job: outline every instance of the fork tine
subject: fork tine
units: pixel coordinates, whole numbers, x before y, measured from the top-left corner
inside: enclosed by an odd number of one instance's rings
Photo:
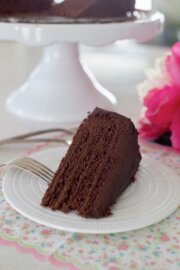
[[[22,161],[27,164],[32,166],[43,171],[43,172],[47,174],[51,177],[55,176],[54,175],[54,172],[50,169],[41,163],[36,160],[31,159],[33,158],[25,157]]]
[[[52,176],[47,174],[47,173],[38,168],[36,168],[36,167],[29,164],[28,164],[21,162],[22,163],[17,163],[14,165],[22,166],[28,170],[30,170],[35,173],[39,175],[43,175],[41,176],[45,177],[49,179],[52,179]]]
[[[51,183],[51,178],[48,177],[48,176],[38,172],[38,171],[35,170],[20,163],[12,163],[12,165],[16,167],[21,168],[39,177],[48,183],[48,184]]]
[[[30,164],[19,163],[18,163],[14,164],[14,165],[23,167],[24,169],[29,170],[33,173],[39,176],[41,176],[47,179],[52,180],[52,177],[48,175],[42,171],[34,167],[29,165]]]
[[[37,161],[32,159],[33,158],[25,157],[23,158],[22,158],[12,161],[15,162],[21,163],[32,166],[34,169],[34,167],[39,169],[46,173],[50,176],[52,177],[54,174],[55,173],[44,165]]]
[[[54,172],[48,168],[44,165],[37,161],[33,159],[28,157],[23,157],[25,158],[20,158],[13,161],[8,164],[23,168],[24,169],[33,173],[42,178],[47,182],[50,183],[54,175]]]

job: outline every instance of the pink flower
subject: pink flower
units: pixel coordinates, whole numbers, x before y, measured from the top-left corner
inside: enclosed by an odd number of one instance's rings
[[[165,72],[168,73],[169,78],[170,78],[166,84],[160,88],[158,86],[153,88],[148,91],[146,95],[143,99],[144,112],[139,122],[140,124],[139,132],[141,138],[145,138],[153,140],[170,131],[172,135],[171,134],[171,138],[172,146],[176,149],[180,151],[180,43],[177,43],[172,47],[171,54],[167,56],[164,63],[165,67]]]

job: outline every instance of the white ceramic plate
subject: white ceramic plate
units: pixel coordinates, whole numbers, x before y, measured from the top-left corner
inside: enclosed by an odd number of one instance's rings
[[[95,219],[88,219],[82,218],[74,213],[64,214],[59,211],[55,212],[40,206],[40,202],[47,187],[46,183],[41,180],[22,170],[14,168],[9,168],[5,173],[3,179],[3,191],[6,199],[12,207],[24,216],[38,223],[54,228],[69,231],[83,233],[112,233],[121,232],[139,229],[158,222],[165,218],[175,211],[179,205],[180,201],[180,182],[177,176],[172,169],[170,169],[159,162],[143,157],[139,171],[136,176],[137,180],[134,184],[132,184],[120,198],[117,203],[112,209],[113,215],[107,218]],[[54,170],[58,167],[60,160],[68,149],[64,147],[44,151],[32,156],[47,165]]]

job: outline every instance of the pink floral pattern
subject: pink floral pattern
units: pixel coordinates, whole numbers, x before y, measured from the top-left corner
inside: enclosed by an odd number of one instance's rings
[[[145,269],[153,270],[158,269],[168,270],[180,268],[180,240],[179,236],[180,232],[179,226],[180,222],[180,207],[174,214],[157,224],[141,230],[118,234],[98,235],[88,235],[64,232],[52,229],[35,223],[25,218],[13,210],[4,199],[2,192],[2,180],[0,180],[0,244],[16,246],[19,251],[28,252],[33,254],[40,259],[46,260],[60,267],[66,266],[70,270],[85,269],[96,270],[105,269],[109,270],[132,269],[136,270]],[[161,147],[153,143],[141,142],[141,151],[145,154],[155,159],[160,160],[165,164],[173,168],[180,176],[180,157],[176,152],[165,147]],[[38,147],[38,149],[28,150],[28,153],[42,149]]]
[[[141,139],[142,138],[153,140],[166,133],[170,131],[172,135],[171,134],[171,138],[172,146],[180,152],[180,43],[176,43],[171,49],[171,53],[166,56],[163,63],[164,67],[161,66],[163,75],[161,74],[160,78],[165,78],[165,84],[161,83],[156,86],[147,90],[147,82],[146,85],[146,93],[143,99],[143,113],[139,122],[140,124],[139,131]]]

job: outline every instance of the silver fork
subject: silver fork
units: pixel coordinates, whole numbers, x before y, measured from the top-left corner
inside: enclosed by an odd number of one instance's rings
[[[45,181],[49,184],[50,184],[53,178],[55,173],[50,169],[46,166],[38,161],[29,157],[21,157],[23,158],[18,158],[6,163],[0,164],[0,168],[5,167],[11,167],[11,166],[23,169],[24,170],[31,173],[32,174],[39,177]]]

